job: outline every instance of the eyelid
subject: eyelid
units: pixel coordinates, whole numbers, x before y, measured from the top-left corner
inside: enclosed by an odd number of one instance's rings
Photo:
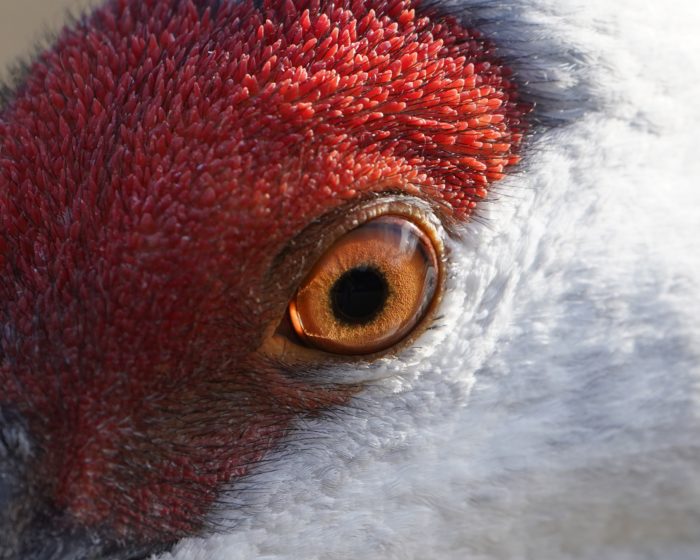
[[[289,305],[289,313],[296,333],[308,346],[327,352],[344,355],[365,355],[390,349],[395,346],[421,323],[435,295],[438,269],[437,256],[430,239],[414,221],[389,214],[368,221],[339,238],[330,249],[321,256],[297,290]]]
[[[268,291],[275,291],[279,315],[268,324],[260,351],[271,356],[276,356],[292,363],[305,363],[363,361],[371,362],[388,353],[396,353],[414,341],[430,322],[440,301],[444,287],[446,258],[444,240],[446,233],[441,222],[426,202],[412,197],[392,195],[336,211],[311,224],[292,240],[274,261],[267,278]],[[317,349],[300,347],[293,333],[293,329],[283,329],[288,318],[287,308],[300,284],[323,254],[346,233],[371,220],[386,215],[402,217],[417,224],[430,240],[438,257],[438,277],[435,297],[416,328],[393,347],[373,354],[353,356],[331,354]],[[280,346],[295,345],[293,351],[287,352]],[[279,331],[286,331],[285,336],[279,337]]]

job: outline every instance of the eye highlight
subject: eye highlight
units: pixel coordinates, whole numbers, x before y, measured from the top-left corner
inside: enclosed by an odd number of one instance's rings
[[[429,236],[414,222],[404,217],[386,215],[371,220],[350,231],[334,243],[321,257],[299,287],[288,308],[290,321],[298,337],[308,345],[328,352],[353,355],[374,353],[388,348],[407,336],[426,314],[437,292],[439,267],[437,253]]]

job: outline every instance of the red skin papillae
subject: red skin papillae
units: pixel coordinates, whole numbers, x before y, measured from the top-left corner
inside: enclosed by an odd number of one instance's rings
[[[284,311],[261,291],[271,259],[306,225],[333,209],[374,192],[402,192],[432,201],[458,219],[467,219],[480,199],[517,159],[528,109],[517,100],[516,88],[490,42],[460,22],[407,0],[268,0],[256,7],[249,1],[209,3],[180,0],[114,0],[62,33],[53,47],[38,57],[0,116],[0,403],[18,408],[27,417],[39,449],[32,480],[51,504],[81,525],[107,531],[117,538],[166,539],[196,532],[224,486],[246,474],[282,436],[295,418],[347,401],[353,391],[292,377],[255,355],[265,326]]]

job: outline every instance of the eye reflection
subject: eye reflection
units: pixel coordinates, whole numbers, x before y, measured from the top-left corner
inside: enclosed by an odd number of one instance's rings
[[[342,354],[367,354],[387,349],[407,336],[425,315],[436,293],[438,274],[438,260],[431,239],[412,221],[404,217],[388,215],[371,220],[344,235],[322,256],[302,283],[289,306],[289,317],[296,333],[307,345],[330,352]]]

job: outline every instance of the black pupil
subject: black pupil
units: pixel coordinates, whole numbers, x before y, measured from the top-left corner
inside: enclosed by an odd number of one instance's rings
[[[330,292],[332,308],[335,316],[339,321],[353,325],[363,325],[370,322],[379,315],[384,308],[388,297],[388,287],[386,279],[380,270],[371,266],[358,266],[347,271],[334,283]]]

